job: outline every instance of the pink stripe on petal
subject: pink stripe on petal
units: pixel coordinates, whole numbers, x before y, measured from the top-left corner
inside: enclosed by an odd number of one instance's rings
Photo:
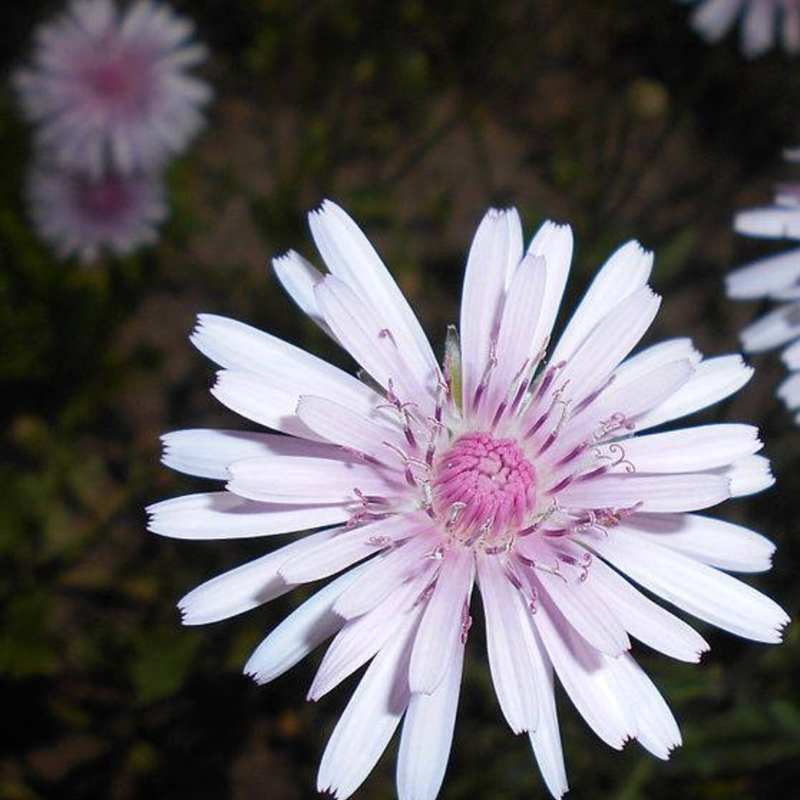
[[[465,633],[465,615],[468,611],[474,575],[474,554],[468,549],[454,548],[444,554],[436,585],[425,608],[419,630],[415,639],[409,674],[409,685],[412,692],[433,693],[444,678],[447,666],[461,638]]]

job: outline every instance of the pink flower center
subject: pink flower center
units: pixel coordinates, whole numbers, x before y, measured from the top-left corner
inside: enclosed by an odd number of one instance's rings
[[[150,103],[149,74],[147,61],[140,54],[131,51],[112,56],[106,55],[86,65],[84,73],[86,84],[96,101],[108,109],[115,109],[115,113],[134,116],[145,113]]]
[[[435,511],[445,519],[446,527],[465,543],[472,544],[481,539],[488,542],[504,541],[509,527],[521,527],[536,502],[536,472],[517,443],[511,439],[496,439],[491,434],[478,432],[464,435],[455,441],[438,461],[432,488]]]
[[[77,203],[86,215],[96,220],[111,221],[119,219],[130,206],[132,201],[130,189],[124,180],[116,176],[109,176],[96,181],[80,177],[76,179],[74,189]]]

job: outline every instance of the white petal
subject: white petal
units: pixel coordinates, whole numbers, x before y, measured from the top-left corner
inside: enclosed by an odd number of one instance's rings
[[[389,480],[387,471],[380,472],[377,466],[351,461],[330,459],[284,456],[274,456],[269,458],[247,459],[233,463],[229,469],[231,479],[227,487],[231,491],[249,499],[273,503],[308,504],[330,504],[358,502],[357,490],[365,495],[388,497],[397,495],[403,487]]]
[[[749,381],[753,373],[752,368],[746,366],[739,356],[732,355],[712,358],[701,362],[692,377],[666,400],[637,420],[637,429],[641,430],[661,424],[700,410],[708,406],[719,402],[737,391]]]
[[[763,316],[743,330],[740,336],[743,348],[749,352],[759,352],[780,346],[800,337],[800,304],[792,304],[779,306]]]
[[[348,406],[366,415],[383,399],[354,377],[305,351],[257,329],[234,320],[209,314],[203,314],[198,317],[197,327],[191,337],[192,342],[208,357],[223,367],[238,372],[249,372],[266,378],[273,387],[272,394],[279,390],[294,397],[290,407],[293,415],[299,395],[306,394],[328,397]]]
[[[694,347],[691,340],[687,338],[676,338],[663,341],[649,347],[635,354],[622,363],[615,371],[615,383],[628,386],[635,385],[644,379],[652,375],[655,368],[666,367],[677,361],[688,360],[696,366],[702,359],[701,355]]]
[[[800,370],[800,339],[799,339],[784,350],[781,357],[786,367],[790,370]]]
[[[786,238],[795,239],[800,238],[800,210],[793,208],[786,208],[773,206],[748,210],[736,214],[734,221],[734,228],[738,233],[755,237],[774,238]]]
[[[584,543],[647,589],[692,614],[723,629],[743,637],[764,642],[779,642],[781,629],[788,623],[788,617],[777,604],[741,581],[665,547],[659,546],[626,526],[623,520],[608,539],[581,537]]]
[[[646,285],[652,269],[653,259],[652,253],[643,249],[638,242],[630,241],[618,248],[610,257],[597,274],[565,329],[550,359],[552,364],[570,358],[595,326],[626,298]]]
[[[604,383],[612,372],[636,345],[649,327],[656,315],[660,304],[660,298],[647,287],[643,287],[629,296],[599,322],[586,337],[569,360],[559,377],[557,384],[566,384],[566,395],[577,402]]]
[[[542,598],[543,602],[539,604],[535,621],[548,655],[562,684],[579,712],[598,736],[612,748],[621,749],[624,743],[635,735],[636,726],[627,709],[620,701],[619,692],[611,674],[605,669],[602,655],[580,638],[555,610],[548,598]]]
[[[308,695],[308,700],[318,700],[373,657],[399,629],[404,620],[404,615],[411,607],[423,587],[426,576],[422,575],[398,587],[368,613],[355,620],[348,621],[329,646],[316,674]]]
[[[286,562],[280,569],[281,576],[289,583],[302,583],[327,577],[346,568],[355,562],[376,554],[396,540],[407,535],[409,524],[403,516],[397,515],[391,518],[348,529],[342,529],[332,538],[321,543],[319,547],[308,550]]]
[[[635,588],[618,573],[599,559],[594,559],[590,568],[594,576],[595,590],[604,600],[631,635],[656,650],[677,659],[690,662],[698,662],[702,653],[709,649],[708,644],[696,631],[683,621],[650,600]]]
[[[446,669],[464,631],[464,618],[468,611],[474,575],[474,560],[472,552],[459,547],[445,553],[434,590],[424,609],[422,620],[415,641],[409,669],[409,685],[412,692],[433,693],[444,679]]]
[[[692,24],[696,31],[709,41],[714,42],[718,40],[730,29],[739,13],[742,3],[746,0],[708,0],[699,4],[692,17]]]
[[[734,523],[697,514],[659,515],[636,514],[626,519],[626,525],[643,537],[709,565],[723,569],[742,572],[758,572],[770,569],[772,556],[776,546],[763,536]]]
[[[469,254],[464,279],[459,328],[461,344],[463,379],[463,404],[467,411],[472,409],[476,390],[488,366],[490,351],[498,331],[507,278],[519,264],[522,254],[521,224],[516,210],[503,211],[491,209],[484,217],[474,237]]]
[[[742,267],[729,274],[726,279],[726,287],[728,296],[735,299],[750,299],[774,295],[790,288],[796,288],[800,275],[800,249],[793,249],[757,261]]]
[[[524,367],[532,372],[537,359],[541,354],[531,350],[532,337],[544,297],[546,268],[543,258],[529,255],[525,256],[514,274],[502,312],[496,348],[497,365],[490,374],[491,391],[489,407],[496,407],[510,391],[516,390],[513,381]]]
[[[403,726],[397,762],[397,784],[398,800],[435,800],[443,780],[451,748],[463,668],[464,646],[460,641],[451,658],[444,679],[433,694],[412,694]]]
[[[300,399],[297,409],[297,415],[309,428],[324,439],[353,451],[372,456],[385,463],[389,463],[396,466],[399,462],[398,449],[402,452],[410,448],[395,425],[390,425],[389,420],[377,418],[377,413],[369,418],[347,407],[325,398],[304,395]]]
[[[568,787],[555,700],[553,669],[534,624],[533,628],[537,652],[536,658],[531,664],[531,669],[534,673],[538,692],[539,720],[537,730],[529,733],[529,739],[543,779],[553,797],[560,798],[568,791]]]
[[[753,455],[741,459],[735,463],[723,469],[714,471],[724,477],[730,482],[731,497],[739,497],[758,493],[770,487],[775,483],[775,479],[771,472],[769,460],[763,456]]]
[[[537,655],[533,632],[530,623],[531,611],[523,601],[519,591],[512,585],[499,560],[494,556],[489,556],[479,553],[477,557],[478,580],[484,608],[488,657],[493,682],[501,709],[514,734],[536,730],[538,717],[536,675],[530,667]]]
[[[435,562],[433,555],[439,540],[438,535],[429,535],[430,521],[409,521],[408,535],[412,538],[377,561],[370,564],[357,583],[344,592],[336,602],[335,612],[347,620],[369,612],[387,596],[424,567],[434,568]]]
[[[617,659],[605,658],[605,664],[616,680],[622,697],[626,698],[629,711],[634,717],[637,731],[636,737],[646,749],[658,758],[668,760],[671,750],[682,743],[680,731],[673,715],[657,688],[630,655],[626,654]]]
[[[789,408],[795,408],[800,406],[800,373],[795,372],[782,382],[777,389],[777,395],[784,403]]]
[[[149,516],[148,531],[173,538],[199,540],[245,538],[267,536],[322,527],[347,521],[351,512],[343,506],[312,506],[272,505],[244,499],[229,492],[216,492],[190,495],[174,498],[151,505],[146,509]]]
[[[331,736],[322,758],[317,781],[318,792],[330,792],[339,800],[344,800],[356,791],[376,764],[392,736],[408,704],[410,697],[407,678],[409,661],[415,626],[410,623],[404,631],[393,637],[374,659],[355,691]]]
[[[353,220],[339,206],[326,200],[317,211],[309,214],[309,221],[315,242],[331,273],[345,282],[360,298],[363,303],[368,303],[382,323],[382,327],[390,331],[403,355],[405,362],[413,373],[418,384],[432,391],[435,387],[438,366],[428,341],[413,311],[371,244]]]
[[[295,555],[316,546],[321,542],[329,540],[335,533],[331,530],[326,530],[300,539],[268,554],[224,573],[204,583],[189,593],[179,601],[178,605],[183,615],[183,624],[192,625],[205,624],[221,620],[247,611],[284,594],[293,587],[280,577],[278,572],[282,564]]]
[[[587,509],[614,508],[630,508],[639,505],[639,510],[654,512],[693,511],[716,505],[730,497],[729,481],[722,476],[705,473],[666,475],[633,474],[607,474],[571,484],[557,494],[559,504],[566,507]]]
[[[320,327],[329,332],[317,305],[314,288],[324,277],[311,263],[294,251],[290,250],[282,256],[273,259],[272,264],[278,278],[284,288],[300,309],[316,322]]]
[[[545,259],[546,275],[544,297],[531,341],[530,352],[537,353],[544,349],[551,335],[561,302],[570,268],[573,249],[573,237],[571,228],[567,225],[561,225],[548,221],[539,228],[528,248],[528,253],[535,256],[541,256]]]
[[[430,378],[423,384],[409,362],[409,353],[402,348],[394,333],[384,320],[377,315],[374,304],[359,296],[348,284],[329,274],[315,289],[317,301],[324,318],[339,342],[379,385],[388,390],[391,386],[403,402],[412,400],[422,406],[424,412],[430,410],[433,391],[429,388]],[[304,394],[321,394],[310,389]]]
[[[224,480],[229,479],[228,466],[237,460],[273,455],[298,455],[320,457],[336,457],[341,455],[340,451],[330,445],[314,443],[291,437],[247,432],[206,429],[189,429],[166,434],[161,437],[164,450],[162,461],[166,466],[193,476]]]
[[[726,466],[757,451],[763,446],[758,437],[758,429],[754,426],[739,424],[714,424],[642,436],[636,436],[611,444],[599,445],[598,451],[613,461],[623,451],[622,455],[635,466],[637,472],[652,473],[670,473],[698,471]],[[624,469],[621,463],[616,469]]]
[[[245,665],[244,672],[259,683],[267,683],[293,667],[320,644],[340,629],[345,622],[332,611],[333,604],[340,593],[356,579],[362,566],[349,571],[314,594],[285,619],[262,641]]]

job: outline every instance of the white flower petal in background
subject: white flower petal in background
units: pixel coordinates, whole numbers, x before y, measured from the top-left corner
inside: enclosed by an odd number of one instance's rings
[[[482,596],[490,672],[502,712],[513,731],[528,734],[545,783],[555,798],[568,791],[555,699],[556,676],[591,729],[614,749],[634,738],[660,759],[682,742],[676,722],[662,696],[632,659],[632,637],[678,660],[696,662],[709,646],[698,632],[633,585],[730,632],[758,641],[777,642],[788,618],[775,602],[721,570],[752,572],[768,569],[774,546],[746,528],[690,512],[766,488],[773,480],[755,427],[738,424],[703,425],[644,433],[725,399],[748,381],[752,372],[736,355],[704,360],[686,338],[663,342],[631,355],[658,311],[659,300],[647,286],[653,257],[634,242],[619,248],[596,278],[548,362],[545,355],[565,287],[572,251],[570,228],[545,222],[525,251],[517,211],[489,211],[469,253],[459,333],[451,330],[441,370],[411,309],[372,246],[343,210],[328,201],[310,217],[314,238],[330,272],[323,273],[292,252],[273,263],[291,298],[359,363],[370,379],[363,383],[283,342],[234,321],[203,315],[192,340],[224,370],[212,392],[226,407],[281,434],[186,431],[165,436],[165,463],[190,474],[228,482],[225,491],[191,495],[151,505],[151,530],[175,538],[222,539],[321,528],[198,587],[180,602],[186,624],[209,622],[247,611],[301,583],[341,574],[303,603],[263,641],[245,668],[262,683],[279,675],[333,635],[308,696],[315,701],[362,666],[369,663],[323,754],[317,787],[344,800],[360,787],[402,722],[397,774],[399,800],[435,800],[447,768],[476,583]]]
[[[709,42],[714,43],[720,40],[739,22],[741,29],[741,49],[746,58],[754,58],[762,55],[774,47],[781,47],[788,54],[795,55],[800,49],[800,2],[796,0],[678,0],[682,2],[694,4],[691,23],[695,30]]]

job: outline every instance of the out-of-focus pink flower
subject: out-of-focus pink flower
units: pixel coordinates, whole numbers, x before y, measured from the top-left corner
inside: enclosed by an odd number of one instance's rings
[[[741,18],[741,48],[747,58],[756,58],[777,45],[782,46],[787,53],[794,54],[800,50],[800,0],[699,0],[692,16],[692,24],[696,31],[710,42],[718,42]],[[679,0],[685,3],[694,3],[696,0]]]
[[[211,95],[208,86],[186,72],[207,57],[205,47],[192,41],[193,24],[173,13],[167,6],[144,0],[138,0],[123,12],[118,12],[112,0],[74,0],[62,15],[38,28],[32,66],[13,76],[25,114],[37,125],[37,141],[59,165],[98,176],[109,170],[124,173],[156,169],[169,157],[183,151],[203,123],[202,108]]]
[[[366,377],[361,381],[300,349],[234,320],[203,314],[191,339],[222,368],[212,392],[229,409],[278,433],[188,430],[165,435],[165,464],[192,475],[227,481],[226,490],[179,497],[149,507],[151,531],[180,539],[234,539],[319,529],[198,587],[179,602],[187,625],[208,623],[242,613],[304,584],[343,573],[318,591],[267,636],[244,667],[259,683],[274,679],[333,636],[308,695],[315,701],[369,661],[369,665],[326,746],[317,787],[345,799],[361,785],[402,721],[396,781],[400,800],[432,800],[438,793],[449,757],[475,586],[481,591],[491,675],[502,712],[514,732],[528,735],[546,784],[556,798],[568,789],[554,695],[556,677],[596,734],[616,750],[633,738],[661,759],[682,741],[673,714],[630,653],[631,636],[674,658],[695,662],[708,645],[694,629],[644,595],[634,583],[709,623],[752,640],[777,643],[788,617],[774,602],[727,573],[768,570],[774,545],[741,526],[695,513],[733,497],[760,491],[773,482],[755,427],[721,424],[649,432],[733,394],[752,374],[736,355],[703,360],[686,338],[664,341],[629,357],[658,312],[659,298],[647,287],[653,257],[632,241],[615,252],[600,271],[545,363],[544,357],[567,280],[573,247],[570,227],[545,222],[526,249],[517,211],[489,211],[471,246],[464,283],[459,332],[450,329],[441,368],[416,317],[370,243],[346,212],[328,201],[310,216],[313,237],[330,272],[322,273],[293,251],[274,261],[278,276],[295,302],[359,363]]]
[[[757,260],[734,271],[727,278],[727,292],[730,297],[743,300],[767,298],[777,301],[779,305],[743,330],[741,336],[743,348],[750,353],[786,346],[781,356],[791,375],[778,387],[778,395],[788,408],[796,412],[795,420],[800,425],[800,248],[793,248]],[[788,183],[777,186],[774,205],[747,210],[737,214],[734,221],[735,231],[748,236],[771,239],[800,240],[800,183]],[[789,160],[798,160],[798,151],[787,151],[786,155]]]
[[[92,263],[104,248],[117,255],[125,255],[144,245],[157,241],[157,229],[167,214],[164,186],[160,175],[151,173],[135,173],[128,175],[110,174],[94,179],[82,173],[64,170],[49,164],[34,165],[28,180],[27,192],[32,218],[41,237],[51,244],[60,257],[76,256],[84,263]]]

